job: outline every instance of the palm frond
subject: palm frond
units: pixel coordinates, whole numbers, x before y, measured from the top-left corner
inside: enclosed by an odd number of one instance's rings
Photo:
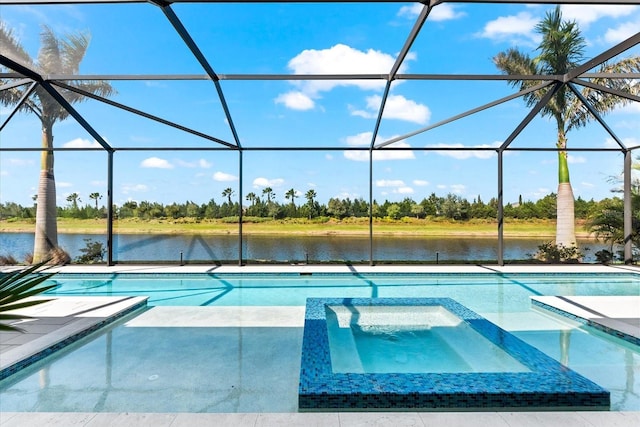
[[[66,40],[60,40],[61,50],[62,72],[69,74],[77,74],[79,71],[79,67],[82,60],[83,60],[90,42],[90,36],[86,33],[80,33],[68,35]]]
[[[54,74],[63,72],[63,65],[61,59],[61,51],[60,42],[51,28],[45,25],[44,24],[41,36],[41,46],[38,55],[38,60],[41,71],[46,74]]]
[[[0,330],[9,331],[21,331],[21,329],[14,326],[3,323],[10,320],[25,319],[30,317],[6,312],[40,304],[49,301],[48,299],[29,300],[25,301],[28,298],[39,295],[49,290],[56,288],[56,284],[42,286],[42,283],[51,278],[56,273],[37,273],[40,268],[46,263],[39,263],[22,270],[17,270],[6,273],[0,276]]]
[[[23,64],[32,68],[34,64],[31,58],[27,52],[23,47],[12,29],[8,27],[7,22],[0,20],[0,52],[9,57]]]
[[[580,91],[586,100],[590,103],[599,114],[605,114],[617,108],[634,101],[590,87],[585,87]],[[640,95],[640,83],[635,79],[598,77],[590,80],[596,84],[617,91],[624,92],[634,95]],[[605,63],[600,66],[597,73],[625,74],[640,73],[640,56],[634,56],[612,63]],[[576,99],[573,103],[567,110],[567,116],[571,119],[568,125],[567,130],[575,128],[579,128],[585,125],[594,118],[580,100]]]

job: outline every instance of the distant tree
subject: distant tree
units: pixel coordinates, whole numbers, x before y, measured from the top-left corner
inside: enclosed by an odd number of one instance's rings
[[[392,219],[397,220],[401,218],[402,218],[401,211],[401,206],[397,203],[393,203],[388,206],[387,211],[387,216]]]
[[[265,187],[262,192],[262,194],[266,196],[267,200],[267,204],[270,204],[272,200],[275,196],[275,194],[272,188],[270,187]]]
[[[96,192],[89,194],[89,198],[95,201],[95,206],[96,212],[98,209],[98,200],[102,198],[102,196],[100,193]]]
[[[291,199],[291,203],[295,209],[295,199],[297,196],[295,189],[292,188],[285,193],[285,198],[288,199],[286,200]]]
[[[308,209],[307,208],[308,215],[308,219],[311,219],[317,212],[316,202],[315,200],[317,196],[317,192],[313,189],[309,189],[305,194],[305,197],[307,201],[306,207],[307,205]]]
[[[305,194],[305,198],[306,198],[309,205],[309,206],[313,206],[317,195],[316,191],[312,189],[309,189]]]
[[[328,200],[327,213],[336,218],[341,219],[347,216],[347,211],[345,205],[343,201],[337,198],[332,198]]]
[[[232,197],[234,193],[234,190],[231,188],[225,188],[222,193],[222,197],[227,197],[229,205],[233,205],[232,204],[231,196]]]
[[[69,194],[65,200],[71,204],[71,208],[74,212],[78,210],[78,202],[82,202],[81,201],[79,194],[74,192],[74,193]]]
[[[250,202],[252,206],[256,203],[257,200],[259,200],[258,196],[253,192],[250,192],[245,196],[246,200]]]
[[[424,214],[424,208],[422,205],[417,203],[413,203],[411,207],[411,213],[417,218],[419,218],[423,216]]]

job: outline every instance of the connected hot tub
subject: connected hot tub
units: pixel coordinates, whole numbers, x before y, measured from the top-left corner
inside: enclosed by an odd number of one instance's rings
[[[490,410],[526,408],[545,409],[600,410],[609,408],[610,393],[450,298],[345,298],[311,298],[307,300],[299,388],[299,411],[345,410],[476,410],[484,408]]]

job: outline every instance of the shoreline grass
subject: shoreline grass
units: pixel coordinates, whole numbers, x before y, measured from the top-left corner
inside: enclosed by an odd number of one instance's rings
[[[485,237],[498,236],[498,225],[496,221],[486,220],[452,221],[448,220],[405,218],[397,221],[382,219],[373,220],[374,235],[415,237],[444,236]],[[248,217],[242,225],[242,233],[248,235],[328,236],[335,235],[352,236],[369,235],[369,218],[349,218],[342,220],[331,219],[323,222],[301,219],[263,220],[255,221]],[[237,219],[205,220],[197,220],[190,217],[174,220],[163,219],[153,220],[126,219],[114,221],[113,229],[115,234],[200,234],[204,235],[239,234]],[[555,237],[555,220],[506,220],[504,224],[504,237],[536,237],[552,239]],[[78,219],[58,218],[58,232],[66,234],[106,234],[107,224],[106,219]],[[32,233],[35,226],[34,220],[0,220],[0,233]],[[576,235],[580,238],[591,238],[583,223],[576,223]]]

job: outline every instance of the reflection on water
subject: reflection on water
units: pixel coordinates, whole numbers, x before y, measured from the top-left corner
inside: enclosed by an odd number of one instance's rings
[[[228,261],[239,260],[239,240],[237,235],[193,235],[155,234],[151,235],[114,235],[114,261],[163,261],[171,263],[204,261]],[[248,235],[243,237],[242,260],[255,260],[281,262],[346,261],[358,262],[370,260],[369,236],[284,236]],[[380,261],[406,261],[441,262],[466,260],[471,261],[495,261],[497,257],[497,238],[376,236],[373,240],[373,259]],[[19,260],[33,251],[33,233],[0,233],[0,255],[11,255]],[[539,245],[549,240],[542,238],[511,238],[504,241],[504,260],[528,259],[536,252]],[[81,254],[80,250],[86,246],[86,239],[102,242],[106,247],[106,235],[59,234],[59,243],[74,259]],[[609,247],[592,239],[577,241],[585,255],[584,262],[595,262],[595,252]]]

